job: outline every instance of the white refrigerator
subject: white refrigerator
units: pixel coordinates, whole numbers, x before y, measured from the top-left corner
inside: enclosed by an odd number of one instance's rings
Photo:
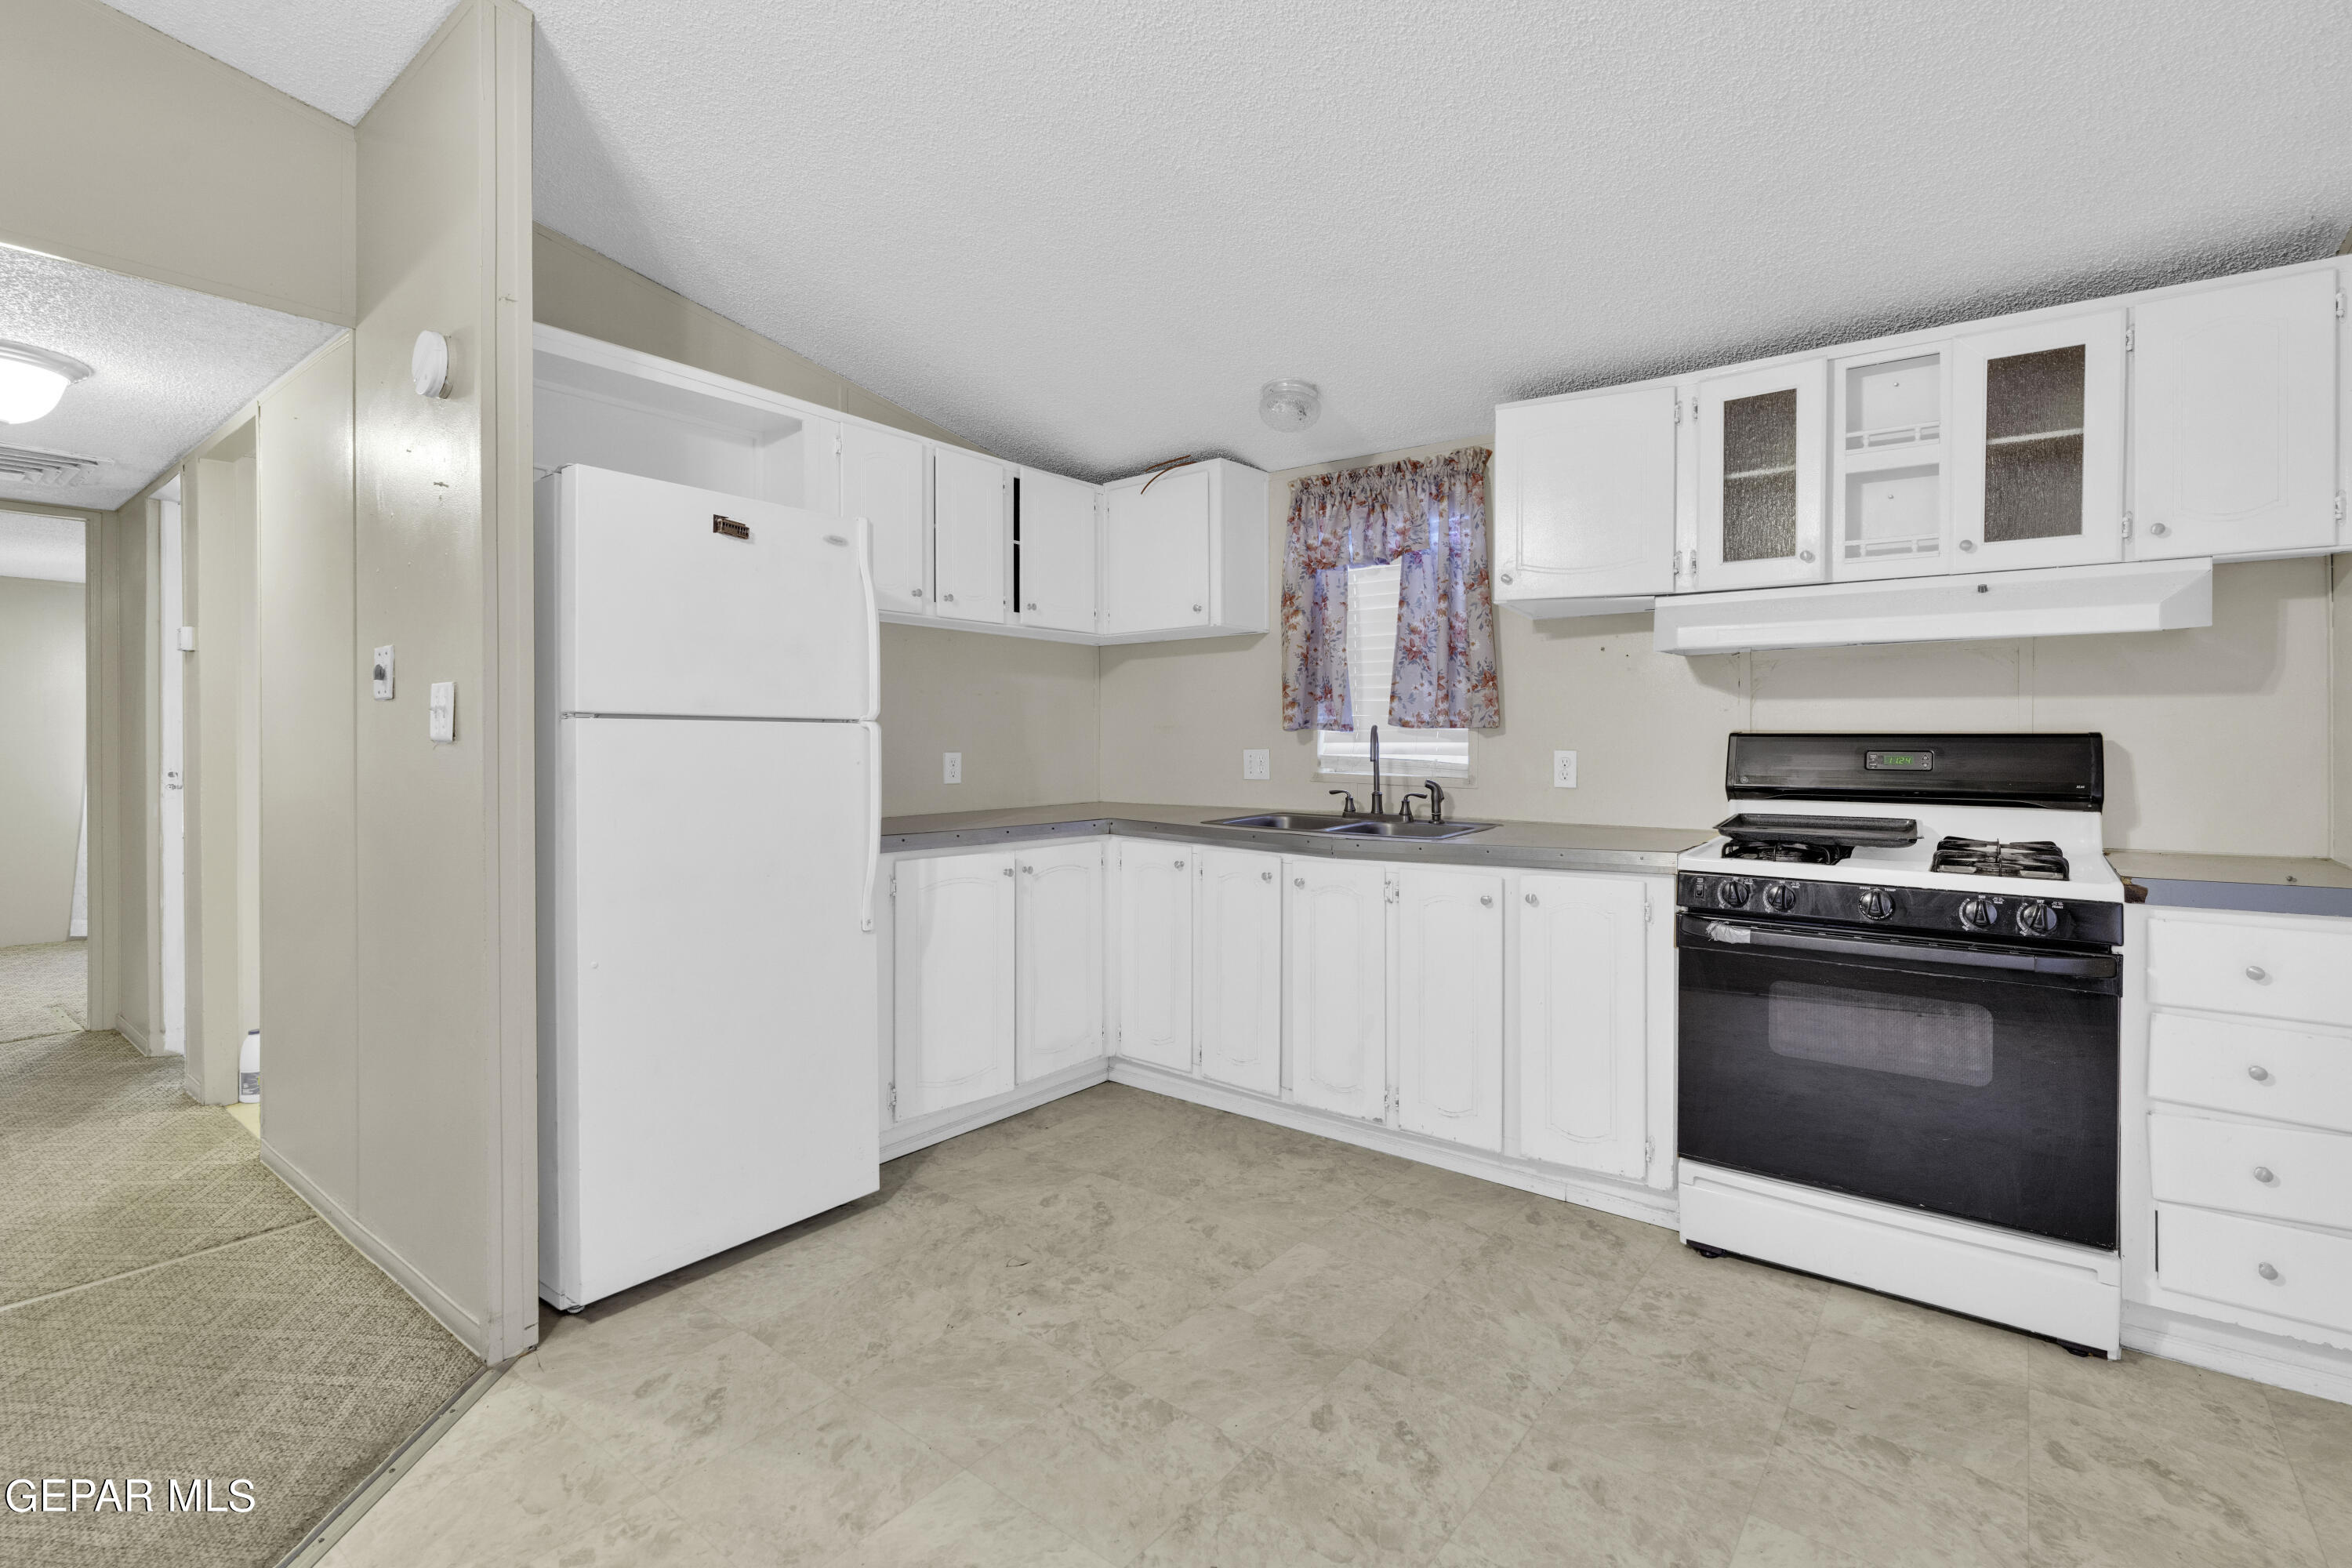
[[[872,911],[878,863],[878,631],[866,528],[804,510],[575,465],[537,483],[541,1278],[542,1297],[569,1310],[878,1189],[877,959]]]

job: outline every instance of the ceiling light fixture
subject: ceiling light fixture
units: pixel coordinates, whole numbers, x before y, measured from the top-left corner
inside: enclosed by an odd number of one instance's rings
[[[90,367],[69,357],[18,342],[0,342],[0,424],[23,424],[40,419],[55,409],[68,386],[92,374]]]
[[[1266,383],[1261,390],[1259,410],[1262,420],[1271,428],[1286,433],[1296,433],[1310,427],[1319,416],[1319,390],[1311,383],[1295,379],[1283,379]]]

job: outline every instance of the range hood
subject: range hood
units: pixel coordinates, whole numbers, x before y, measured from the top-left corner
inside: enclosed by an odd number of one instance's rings
[[[2191,560],[2046,568],[1658,597],[1654,608],[1654,647],[1660,651],[1689,655],[1831,646],[2054,637],[2201,627],[2211,625],[2211,561]]]

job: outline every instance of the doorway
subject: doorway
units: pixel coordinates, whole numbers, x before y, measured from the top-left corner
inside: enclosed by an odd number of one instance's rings
[[[87,949],[88,845],[86,546],[83,518],[0,509],[0,1042],[81,1031],[89,1019]]]

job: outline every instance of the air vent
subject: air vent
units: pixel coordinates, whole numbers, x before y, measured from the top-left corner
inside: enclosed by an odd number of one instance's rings
[[[100,466],[100,460],[0,445],[0,480],[58,487],[77,485]]]

